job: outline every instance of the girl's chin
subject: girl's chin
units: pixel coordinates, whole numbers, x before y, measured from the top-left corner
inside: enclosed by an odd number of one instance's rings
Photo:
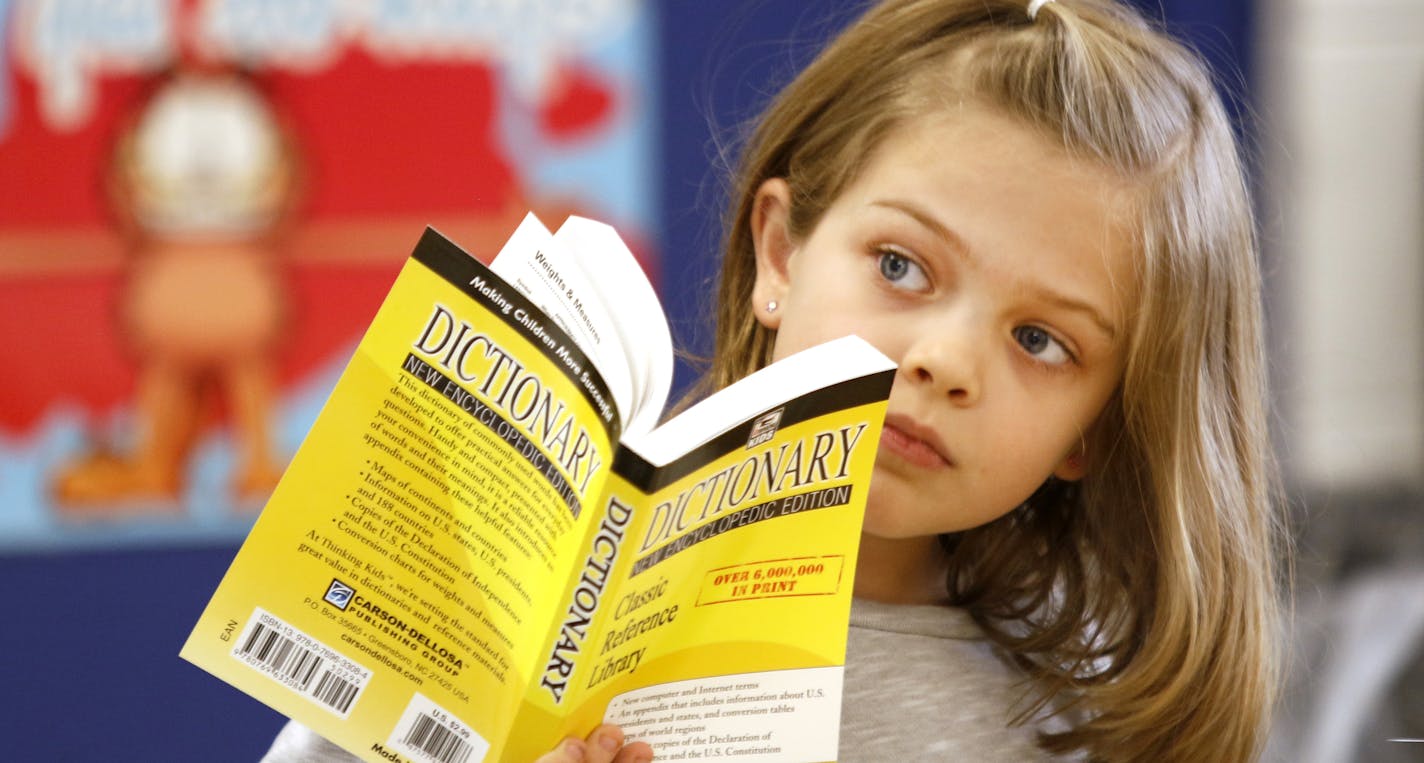
[[[893,491],[878,492],[872,484],[862,528],[862,534],[886,541],[912,541],[916,539],[936,537],[942,531],[934,528],[930,518],[922,515],[932,503],[924,497],[913,498]],[[881,504],[877,498],[889,500]]]
[[[900,470],[883,468],[878,464],[869,490],[862,530],[863,534],[886,540],[936,539],[939,535],[966,530],[993,519],[977,522],[957,514],[951,496],[943,489],[938,490],[914,480],[908,480]]]

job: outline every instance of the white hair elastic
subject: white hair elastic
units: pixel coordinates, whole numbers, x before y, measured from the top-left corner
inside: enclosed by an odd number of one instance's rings
[[[1045,5],[1054,0],[1030,0],[1030,1],[1027,7],[1027,15],[1030,20],[1034,20],[1039,10]]]

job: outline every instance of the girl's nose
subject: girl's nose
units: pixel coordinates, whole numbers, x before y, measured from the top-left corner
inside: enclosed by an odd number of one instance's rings
[[[968,406],[976,404],[982,393],[982,380],[979,356],[973,346],[967,327],[939,325],[934,331],[926,332],[911,342],[901,364],[901,372],[917,383],[928,386],[932,394],[947,396],[955,405]]]

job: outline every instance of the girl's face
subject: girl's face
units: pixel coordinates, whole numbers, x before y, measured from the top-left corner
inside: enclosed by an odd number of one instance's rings
[[[1128,224],[1132,199],[1130,185],[1095,164],[1075,160],[1042,136],[987,108],[965,105],[948,113],[916,119],[887,137],[860,176],[836,199],[807,239],[792,240],[785,227],[790,188],[777,178],[762,187],[753,221],[758,268],[754,310],[762,324],[777,331],[774,354],[778,358],[847,333],[856,333],[899,363],[871,486],[864,532],[875,539],[919,540],[988,523],[1020,505],[1050,474],[1073,481],[1089,470],[1093,454],[1084,452],[1084,435],[1108,402],[1123,373],[1129,313],[1136,291]]]

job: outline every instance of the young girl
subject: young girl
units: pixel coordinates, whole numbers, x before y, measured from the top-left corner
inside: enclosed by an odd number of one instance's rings
[[[1268,441],[1258,271],[1248,195],[1230,125],[1201,62],[1123,6],[1097,0],[887,0],[848,29],[773,102],[746,147],[727,233],[710,388],[722,387],[774,359],[840,333],[857,332],[900,363],[870,494],[855,590],[841,730],[841,760],[1025,760],[1056,752],[1109,760],[1246,760],[1261,749],[1277,681],[1278,527]],[[610,758],[588,744],[586,761]]]
[[[1060,753],[1100,760],[1246,761],[1260,751],[1277,675],[1277,527],[1268,441],[1258,275],[1249,202],[1230,126],[1201,62],[1122,5],[1094,0],[885,0],[848,29],[774,100],[746,146],[728,225],[714,357],[705,388],[717,389],[784,355],[847,332],[858,333],[900,363],[868,501],[851,621],[840,737],[841,760],[1028,760]],[[568,739],[540,761],[642,761],[652,752],[605,725],[585,739]]]

